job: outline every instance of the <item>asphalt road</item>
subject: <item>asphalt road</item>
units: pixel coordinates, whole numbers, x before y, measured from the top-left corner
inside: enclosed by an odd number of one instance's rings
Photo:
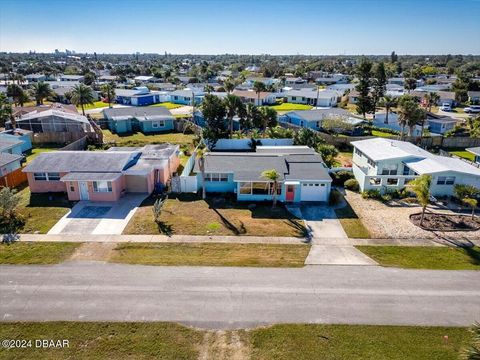
[[[52,266],[0,266],[0,315],[4,321],[51,321],[55,320],[106,321],[172,321],[205,328],[241,328],[273,323],[328,323],[434,325],[466,326],[480,319],[480,273],[473,271],[442,271],[408,270],[363,266],[315,266],[295,269],[201,267],[158,267],[78,262]]]

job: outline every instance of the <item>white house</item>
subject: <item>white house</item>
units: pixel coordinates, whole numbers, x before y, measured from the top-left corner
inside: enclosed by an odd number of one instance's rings
[[[336,91],[323,90],[319,91],[312,89],[304,89],[300,90],[291,90],[281,94],[286,98],[286,102],[293,103],[304,104],[321,107],[333,107],[337,105],[338,99],[338,92]]]
[[[455,184],[468,184],[480,188],[480,169],[460,159],[435,155],[408,142],[379,138],[351,142],[354,148],[353,161],[353,173],[359,184],[361,191],[375,189],[383,193],[390,191],[402,189],[412,180],[421,175],[427,174],[432,176],[431,195],[437,196],[453,195]]]

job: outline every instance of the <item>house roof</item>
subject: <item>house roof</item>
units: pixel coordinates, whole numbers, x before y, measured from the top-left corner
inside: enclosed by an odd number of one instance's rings
[[[337,96],[337,92],[328,90],[317,91],[313,89],[303,89],[299,90],[292,90],[285,92],[286,96],[303,97],[314,99],[318,98],[320,99],[329,98]]]
[[[4,166],[15,161],[22,159],[23,157],[22,155],[5,153],[0,153],[0,166]]]
[[[266,181],[261,175],[262,172],[269,169],[275,169],[279,174],[279,181],[289,180],[321,180],[332,181],[320,155],[316,153],[310,154],[298,154],[290,155],[282,152],[287,149],[279,150],[283,153],[272,151],[268,152],[266,148],[262,151],[255,153],[207,153],[205,156],[205,171],[211,173],[234,173],[234,181]],[[194,172],[200,172],[197,161],[194,168]]]
[[[108,108],[103,110],[104,117],[116,120],[134,118],[138,119],[140,121],[145,120],[149,120],[160,119],[173,119],[173,116],[169,110],[162,106],[157,107],[135,107],[113,108]]]
[[[48,110],[39,112],[35,111],[28,113],[24,115],[20,118],[15,121],[19,122],[28,121],[34,119],[53,116],[71,120],[84,123],[89,124],[88,119],[84,116],[80,114],[76,114],[55,109],[50,109]]]
[[[61,75],[61,78],[66,79],[79,80],[84,78],[84,76],[82,75]]]
[[[317,109],[297,111],[292,111],[285,114],[285,116],[292,117],[296,117],[302,119],[306,121],[317,121],[330,116],[343,117],[355,117],[351,113],[341,108],[325,108],[321,109]]]
[[[233,92],[234,95],[245,98],[257,99],[258,97],[259,96],[262,100],[271,95],[273,94],[270,92],[260,92],[258,95],[255,91],[243,90],[239,90],[235,89]]]
[[[472,148],[468,148],[465,150],[475,155],[480,156],[480,147],[474,147]]]
[[[4,136],[0,136],[0,151],[2,151],[2,149],[6,149],[10,148],[14,146],[23,144],[23,141],[22,141],[18,139],[13,139],[9,137]]]
[[[468,91],[467,93],[469,97],[480,97],[480,91]]]
[[[29,164],[25,167],[24,172],[113,172],[120,172],[126,168],[131,162],[140,156],[140,152],[130,151],[123,152],[95,151],[55,151],[53,152],[46,152],[42,153]]]
[[[69,105],[58,103],[54,103],[49,105],[31,106],[21,107],[17,107],[13,109],[13,116],[17,117],[31,112],[37,112],[46,111],[52,109],[54,109],[60,111],[67,112],[75,114],[78,114],[78,112],[75,106],[76,105]]]
[[[405,158],[404,162],[415,171],[420,174],[427,174],[440,172],[451,171],[475,175],[480,176],[480,169],[467,163],[467,162],[455,158],[435,155],[418,147],[412,143],[382,138],[375,138],[364,140],[351,142],[352,145],[374,161],[378,161],[392,159],[400,159]]]

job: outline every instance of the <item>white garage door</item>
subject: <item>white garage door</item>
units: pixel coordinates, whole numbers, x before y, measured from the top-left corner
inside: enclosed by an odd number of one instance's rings
[[[301,201],[327,201],[327,184],[323,183],[317,183],[314,182],[310,183],[302,183],[301,190]]]

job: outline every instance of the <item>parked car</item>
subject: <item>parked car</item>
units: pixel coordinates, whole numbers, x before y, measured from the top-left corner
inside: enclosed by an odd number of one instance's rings
[[[439,108],[443,111],[448,111],[446,112],[452,111],[452,107],[450,103],[442,103],[441,108]]]
[[[465,113],[480,113],[480,105],[471,105],[471,106],[464,108]]]

